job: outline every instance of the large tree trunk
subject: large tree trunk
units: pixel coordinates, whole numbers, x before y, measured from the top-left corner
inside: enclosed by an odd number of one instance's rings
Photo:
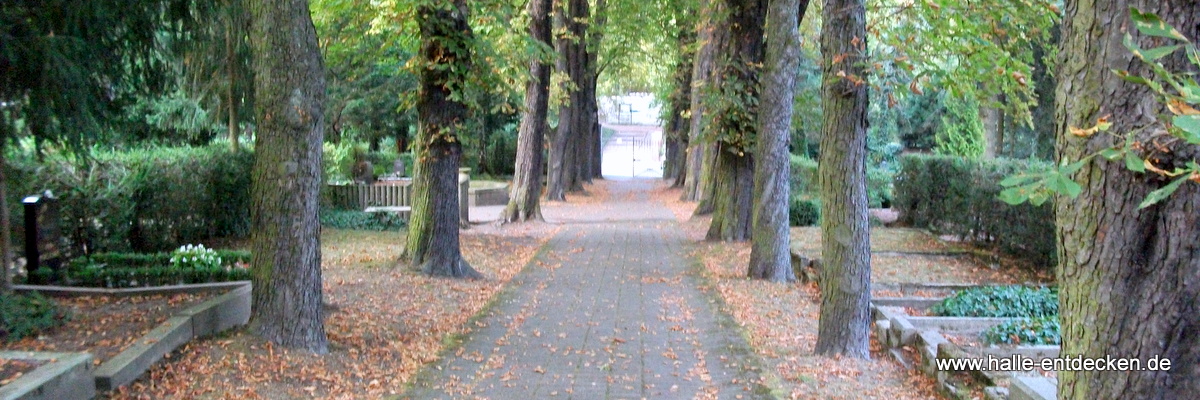
[[[824,108],[821,147],[818,170],[821,200],[822,261],[821,282],[822,302],[815,353],[823,355],[840,354],[857,358],[869,358],[869,326],[870,270],[865,163],[868,99],[863,55],[866,51],[865,10],[862,0],[830,0],[824,4],[821,40],[823,64],[822,103]]]
[[[503,221],[512,222],[535,220],[542,220],[540,208],[540,198],[542,187],[542,169],[543,147],[548,106],[548,97],[550,74],[550,65],[538,58],[534,58],[530,63],[530,78],[526,85],[525,104],[518,136],[518,151],[514,169],[515,173],[509,202],[502,216]],[[527,8],[530,16],[530,37],[551,47],[551,21],[550,16],[552,0],[531,0]]]
[[[754,171],[754,157],[748,152],[739,155],[731,146],[719,141],[714,170],[715,178],[713,218],[706,236],[706,240],[739,241],[749,240],[751,236]]]
[[[799,65],[800,49],[798,25],[808,4],[809,0],[770,0],[767,18],[767,45],[761,91],[754,182],[753,236],[748,275],[752,278],[783,282],[796,281],[796,276],[791,267],[788,204],[790,193],[790,162],[789,145],[797,70]]]
[[[725,59],[720,69],[725,80],[720,87],[722,100],[718,109],[714,110],[713,124],[718,138],[718,149],[715,154],[715,164],[709,174],[701,173],[702,179],[713,179],[714,185],[711,194],[700,198],[699,210],[711,203],[713,208],[713,218],[708,234],[708,239],[731,240],[745,240],[751,237],[751,227],[754,160],[751,149],[745,145],[751,142],[757,122],[758,76],[764,53],[763,31],[766,14],[766,0],[743,1],[727,0],[726,7],[729,11],[730,36]]]
[[[252,324],[255,331],[269,341],[288,347],[302,348],[321,353],[328,351],[324,323],[318,212],[320,183],[322,175],[323,105],[325,98],[325,72],[306,0],[265,0],[251,3],[253,60],[255,74],[257,129],[252,185],[252,264],[254,318]]]
[[[467,77],[453,71],[470,71],[472,31],[469,25],[469,13],[465,0],[456,0],[448,7],[422,7],[418,9],[418,21],[422,43],[421,56],[428,67],[420,69],[417,106],[418,120],[417,147],[413,158],[416,165],[413,184],[412,211],[409,223],[407,243],[401,258],[407,260],[411,266],[433,276],[477,279],[483,277],[462,258],[459,234],[460,197],[458,191],[458,170],[462,156],[462,146],[459,137],[468,116],[467,104],[453,98],[452,88],[462,88]]]
[[[1167,181],[1155,175],[1129,172],[1121,161],[1109,162],[1098,157],[1073,176],[1084,187],[1078,198],[1057,197],[1055,205],[1057,231],[1063,356],[1091,358],[1120,357],[1139,358],[1143,368],[1153,356],[1171,360],[1170,371],[1059,371],[1058,399],[1194,399],[1200,391],[1200,247],[1200,185],[1186,183],[1167,199],[1144,209],[1137,208],[1148,193],[1165,185]],[[1125,69],[1138,76],[1154,75],[1121,44],[1127,32],[1145,49],[1165,44],[1162,40],[1146,38],[1135,29],[1128,16],[1130,6],[1159,15],[1193,41],[1200,38],[1200,2],[1164,2],[1147,0],[1086,2],[1072,0],[1066,2],[1058,76],[1056,113],[1057,158],[1072,161],[1113,145],[1113,137],[1102,134],[1084,140],[1070,134],[1070,128],[1095,126],[1098,119],[1107,115],[1118,138],[1129,132],[1142,132],[1133,139],[1149,144],[1151,135],[1162,131],[1156,125],[1156,116],[1167,113],[1149,88],[1124,81],[1111,71]],[[1158,167],[1169,171],[1200,156],[1197,146],[1157,140],[1170,151],[1141,155],[1152,159]],[[1179,52],[1160,60],[1170,71],[1195,71]],[[1155,146],[1143,145],[1145,151],[1155,151]]]

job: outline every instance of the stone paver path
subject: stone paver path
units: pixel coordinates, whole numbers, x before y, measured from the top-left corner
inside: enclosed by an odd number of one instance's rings
[[[618,181],[610,183],[613,201],[602,211],[574,218],[546,216],[564,227],[535,259],[532,265],[514,279],[511,288],[486,315],[476,322],[462,345],[419,376],[406,398],[575,399],[706,398],[761,398],[771,396],[760,384],[755,359],[747,345],[706,293],[699,288],[698,267],[686,254],[686,238],[668,209],[647,199],[651,181]]]

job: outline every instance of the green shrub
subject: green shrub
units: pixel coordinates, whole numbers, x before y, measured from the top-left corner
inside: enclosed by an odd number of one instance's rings
[[[77,271],[85,267],[98,265],[125,268],[141,268],[166,267],[171,265],[172,253],[115,253],[95,253],[88,256],[75,258],[69,264],[71,272]],[[240,250],[211,250],[216,257],[223,261],[221,265],[228,266],[238,263],[248,263],[251,259],[250,251]]]
[[[322,226],[338,229],[379,231],[396,231],[403,230],[406,226],[406,221],[396,214],[388,212],[376,212],[370,213],[361,211],[324,209],[320,213],[320,222]]]
[[[76,156],[57,151],[49,151],[41,163],[24,154],[15,154],[9,165],[9,204],[15,221],[21,221],[24,214],[19,202],[20,197],[51,190],[59,200],[59,227],[67,242],[67,253],[74,254],[101,251],[159,251],[176,248],[179,244],[217,237],[245,238],[249,232],[249,203],[250,169],[253,164],[253,153],[247,150],[234,153],[226,146],[201,147],[158,147],[121,151],[95,149],[85,156]]]
[[[25,337],[31,336],[60,325],[69,319],[69,313],[60,307],[53,301],[37,293],[28,294],[0,294],[0,339],[7,341],[15,341]]]
[[[985,341],[990,344],[1048,345],[1061,345],[1060,324],[1058,315],[1033,318],[1027,318],[1003,323],[986,330],[983,334]]]
[[[931,314],[944,316],[967,317],[1040,317],[1058,315],[1058,289],[1046,288],[1036,288],[1014,285],[1012,286],[994,286],[973,288],[960,291],[930,309]]]
[[[1018,256],[1045,268],[1053,267],[1056,249],[1053,208],[1050,204],[1035,207],[1029,203],[1013,206],[998,200],[998,194],[1003,189],[998,183],[1005,178],[1018,172],[1035,171],[1048,167],[1043,163],[1009,159],[969,160],[960,157],[927,155],[906,155],[900,158],[900,171],[896,177],[893,207],[899,211],[902,223],[940,233],[958,236],[979,246],[993,248],[1007,254]]]
[[[818,200],[802,196],[795,196],[790,199],[789,206],[789,226],[810,226],[817,225],[820,220],[820,204]]]
[[[791,178],[790,183],[791,190],[793,194],[814,194],[819,192],[817,176],[817,169],[818,163],[814,160],[806,157],[795,155],[790,155],[790,174]]]
[[[885,169],[875,168],[867,168],[867,190],[869,207],[874,208],[882,208],[891,204],[893,197],[893,185],[894,173]]]
[[[818,177],[817,172],[818,164],[816,160],[792,154],[790,158],[790,185],[793,196],[802,195],[813,197],[819,197]],[[893,173],[885,169],[877,168],[867,168],[867,183],[869,206],[873,208],[878,208],[891,203],[893,196]]]

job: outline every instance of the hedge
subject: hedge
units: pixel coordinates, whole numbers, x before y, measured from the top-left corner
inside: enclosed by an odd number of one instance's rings
[[[198,242],[210,238],[244,238],[249,232],[250,179],[253,154],[247,149],[234,154],[227,146],[214,145],[205,147],[157,147],[125,151],[95,150],[85,157],[56,153],[47,154],[42,162],[36,162],[27,156],[11,157],[9,162],[8,201],[15,227],[23,220],[22,197],[50,190],[59,200],[59,227],[71,254],[104,251],[161,251],[175,248],[181,243]],[[19,232],[13,239],[21,240]]]
[[[900,222],[912,226],[925,228],[938,233],[958,236],[976,245],[995,249],[1007,254],[1017,256],[1044,268],[1055,266],[1055,240],[1053,207],[1049,204],[1035,206],[1028,204],[1013,206],[999,200],[997,196],[1002,189],[998,183],[1006,177],[1016,173],[1047,168],[1045,163],[1009,159],[971,160],[958,157],[933,155],[905,155],[900,158],[900,171],[895,180],[895,197],[893,206],[900,212]]]
[[[21,294],[10,293],[6,294],[0,292],[0,340],[10,342],[35,335],[60,325],[70,319],[70,313],[68,309],[61,307],[55,302],[37,293]]]
[[[817,171],[818,165],[817,161],[803,156],[791,155],[790,160],[790,182],[793,198],[806,196],[816,198],[820,193]],[[888,207],[893,201],[893,175],[889,170],[878,168],[867,168],[867,179],[868,201],[870,208]]]

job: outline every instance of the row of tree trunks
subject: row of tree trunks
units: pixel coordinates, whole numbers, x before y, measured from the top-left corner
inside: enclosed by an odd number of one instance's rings
[[[800,39],[798,27],[808,5],[809,0],[771,0],[767,16],[767,47],[762,82],[756,153],[757,161],[754,178],[753,234],[748,273],[749,277],[777,282],[791,282],[797,280],[790,261],[790,237],[788,211],[790,188],[790,158],[788,142],[790,138],[797,70],[800,58]]]
[[[684,28],[679,34],[678,43],[682,53],[676,65],[673,78],[674,88],[668,100],[668,108],[669,112],[664,131],[665,147],[664,179],[670,182],[672,187],[681,187],[685,184],[687,173],[687,149],[689,141],[688,131],[690,119],[686,117],[689,111],[692,89],[692,76],[694,60],[694,55],[690,50],[693,46],[696,39],[695,32],[688,28]]]
[[[753,127],[748,131],[742,130],[756,125],[758,109],[757,100],[759,92],[758,77],[765,51],[763,32],[767,9],[766,0],[741,1],[727,0],[729,39],[723,61],[718,69],[720,75],[727,80],[718,87],[726,109],[715,110],[714,128],[722,131],[713,133],[719,138],[711,173],[706,177],[702,170],[702,178],[711,178],[715,184],[709,196],[700,198],[701,207],[712,204],[713,216],[707,236],[709,240],[741,241],[750,239],[752,225],[754,160],[753,149],[744,146],[755,133]]]
[[[566,192],[581,190],[579,160],[588,153],[581,153],[580,148],[584,145],[581,134],[586,122],[586,103],[583,89],[588,83],[585,78],[587,58],[586,43],[586,22],[589,10],[587,0],[560,0],[556,2],[554,18],[555,31],[566,32],[555,39],[555,47],[559,56],[556,63],[557,70],[565,73],[569,79],[560,86],[568,96],[568,103],[560,106],[558,127],[551,138],[547,191],[546,198],[553,201],[564,201]]]
[[[690,107],[690,117],[688,133],[688,141],[682,200],[687,201],[698,201],[711,191],[710,187],[701,183],[704,167],[711,158],[713,144],[704,142],[705,95],[719,84],[718,75],[714,73],[718,54],[728,36],[728,23],[723,13],[725,8],[722,0],[705,0],[701,10],[701,17],[698,25],[697,38],[700,46],[695,55],[691,80]],[[697,209],[697,216],[711,212],[711,208]]]
[[[1059,195],[1055,201],[1063,356],[1092,358],[1119,357],[1140,358],[1144,368],[1153,356],[1172,360],[1169,371],[1059,371],[1058,399],[1194,399],[1200,391],[1200,253],[1200,185],[1185,182],[1171,197],[1141,210],[1138,204],[1150,193],[1170,181],[1157,175],[1130,172],[1121,161],[1110,162],[1098,157],[1074,175],[1083,188],[1077,199]],[[1154,73],[1121,44],[1127,34],[1144,49],[1170,44],[1141,34],[1129,19],[1130,6],[1158,15],[1192,41],[1200,39],[1200,3],[1192,1],[1122,0],[1098,1],[1066,1],[1057,77],[1056,146],[1058,160],[1072,162],[1113,145],[1128,132],[1140,132],[1132,139],[1143,143],[1141,157],[1168,171],[1200,157],[1199,146],[1151,137],[1163,132],[1156,117],[1169,114],[1156,95],[1145,86],[1126,82],[1112,71],[1125,69],[1135,76],[1152,77]],[[1088,128],[1107,115],[1114,135],[1096,135],[1084,140],[1071,134],[1072,128]],[[1180,50],[1159,60],[1169,71],[1196,72]]]
[[[253,294],[253,330],[267,340],[284,346],[307,349],[319,353],[328,351],[324,322],[318,212],[320,183],[322,178],[322,145],[324,129],[325,72],[307,2],[303,0],[264,0],[251,3],[253,60],[257,124],[255,161],[252,171],[252,233],[251,237]]]
[[[523,113],[519,128],[517,157],[515,163],[515,173],[510,194],[510,200],[501,218],[506,222],[517,222],[542,219],[540,208],[540,200],[543,176],[542,165],[544,137],[546,133],[550,74],[550,66],[537,56],[530,63],[529,80],[526,84],[525,100]],[[548,47],[551,47],[551,18],[552,0],[531,0],[528,6],[530,21],[529,33],[532,38]]]
[[[415,168],[412,199],[412,212],[409,223],[407,244],[400,259],[408,261],[410,265],[430,275],[463,278],[482,278],[481,274],[474,270],[463,258],[460,250],[459,221],[458,170],[461,164],[462,148],[459,137],[469,113],[468,105],[454,99],[451,88],[463,87],[468,77],[454,71],[469,71],[471,66],[470,49],[473,34],[469,25],[469,9],[464,0],[455,0],[452,6],[427,6],[418,8],[418,23],[422,42],[421,53],[424,62],[440,64],[441,68],[427,67],[420,70],[417,109],[419,123],[414,152]]]
[[[866,50],[865,8],[862,0],[828,0],[824,5],[822,30],[820,39],[823,58],[823,78],[821,94],[824,111],[818,172],[821,202],[822,259],[824,267],[821,272],[821,308],[815,353],[822,355],[840,354],[856,358],[869,358],[869,334],[870,264],[865,167],[868,101],[864,57]]]

